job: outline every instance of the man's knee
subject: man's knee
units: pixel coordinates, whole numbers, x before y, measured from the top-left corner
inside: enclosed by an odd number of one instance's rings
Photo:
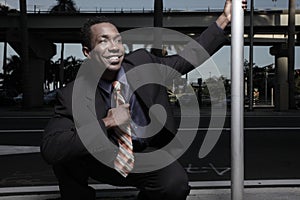
[[[82,164],[78,163],[71,163],[74,164],[70,166],[69,162],[68,164],[58,164],[53,166],[53,169],[56,176],[58,180],[60,190],[61,198],[63,200],[70,200],[68,199],[77,200],[94,200],[95,198],[95,191],[92,187],[88,186],[88,176],[85,168],[80,165]]]
[[[174,179],[170,180],[169,184],[165,185],[164,188],[164,193],[165,199],[180,200],[184,200],[188,196],[190,191],[190,187],[188,183],[188,178],[184,175],[179,176],[181,177],[176,177],[176,174]]]

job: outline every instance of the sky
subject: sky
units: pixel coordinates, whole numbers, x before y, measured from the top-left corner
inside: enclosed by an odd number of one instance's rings
[[[102,11],[115,10],[148,10],[153,9],[153,0],[81,0],[74,0],[77,8],[82,12],[93,12],[102,8]],[[208,9],[215,9],[222,10],[225,0],[164,0],[164,8],[166,9],[190,11],[196,10],[200,10],[204,11]],[[220,69],[221,73],[226,77],[230,77],[230,47],[223,47],[213,56],[213,60]],[[274,57],[269,54],[269,47],[254,47],[254,63],[261,67],[274,63]],[[288,0],[277,0],[276,2],[271,0],[254,0],[255,9],[262,10],[280,10],[288,8]],[[37,11],[47,11],[58,2],[55,0],[27,0],[27,7],[28,12],[33,12],[35,6]],[[65,56],[73,55],[77,58],[84,58],[79,44],[69,44],[65,46]],[[7,5],[13,8],[19,9],[19,0],[0,0],[0,3]],[[0,43],[0,66],[3,62],[3,43]],[[300,57],[295,56],[295,68],[300,68]],[[59,57],[60,51],[60,44],[57,44],[57,55],[52,59],[56,61]],[[249,48],[245,47],[245,58],[249,60]],[[8,50],[8,57],[16,53],[9,47]],[[300,48],[296,46],[296,55],[300,55]],[[300,0],[296,0],[296,5],[299,10],[300,8]],[[251,2],[248,0],[248,5]]]
[[[101,7],[104,9],[133,9],[153,9],[153,0],[73,0],[78,8],[83,11],[91,10],[91,11]],[[208,8],[213,9],[222,9],[224,4],[225,0],[163,0],[165,9],[189,10],[203,10]],[[270,0],[256,0],[254,3],[256,9],[281,9],[288,8],[288,0],[278,0],[274,1]],[[27,0],[28,11],[33,10],[34,6],[42,11],[49,10],[49,8],[56,4],[56,0]],[[0,0],[0,3],[3,3],[17,9],[19,8],[19,0]],[[296,0],[297,4],[297,7],[300,7],[300,0]]]

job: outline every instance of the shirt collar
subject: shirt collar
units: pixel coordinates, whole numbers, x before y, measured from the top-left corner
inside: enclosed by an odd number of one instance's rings
[[[101,89],[108,94],[110,94],[112,90],[112,83],[111,81],[107,81],[102,79],[100,79],[99,84],[98,84]],[[118,72],[116,79],[117,80],[122,84],[126,86],[128,86],[128,84],[125,71],[123,67],[121,66],[120,70]]]
[[[129,85],[128,84],[125,71],[123,67],[121,67],[117,75],[116,81],[117,79],[121,84],[125,85]]]

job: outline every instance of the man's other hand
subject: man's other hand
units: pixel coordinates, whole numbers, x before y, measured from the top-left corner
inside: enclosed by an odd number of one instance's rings
[[[130,118],[130,113],[129,109],[130,105],[128,104],[125,104],[121,105],[117,106],[119,107],[109,109],[107,116],[104,118],[103,119],[104,125],[105,123],[106,128],[111,128],[118,127],[125,124],[129,123],[131,116]]]

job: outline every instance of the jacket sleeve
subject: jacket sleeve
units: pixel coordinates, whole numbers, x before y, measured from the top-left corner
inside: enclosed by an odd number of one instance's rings
[[[161,62],[166,65],[170,66],[181,74],[185,74],[189,72],[198,67],[210,58],[216,51],[220,49],[223,45],[227,39],[225,36],[224,31],[219,28],[216,23],[212,23],[207,29],[202,32],[200,36],[196,37],[195,40],[191,40],[184,48],[181,52],[178,52],[177,58],[173,60],[172,56],[164,58],[162,58]],[[172,78],[172,74],[170,74],[165,76],[171,78]]]
[[[178,55],[174,55],[163,57],[158,57],[153,55],[149,55],[153,58],[151,62],[156,63],[162,64],[170,67],[178,72],[182,75],[187,73],[191,71],[199,66],[209,59],[212,55],[222,47],[224,43],[228,40],[224,33],[222,29],[218,27],[216,23],[212,23],[207,29],[202,32],[200,36],[196,37],[193,41],[192,38],[189,43],[185,45],[184,49],[176,54]],[[175,78],[178,74],[176,75],[169,72],[171,71],[161,71],[161,74],[168,80]]]
[[[126,62],[128,62],[135,66],[153,63],[160,64],[171,67],[173,71],[169,69],[165,68],[158,67],[157,75],[163,78],[167,82],[179,76],[187,73],[191,71],[199,66],[209,59],[213,54],[219,50],[228,39],[225,35],[223,30],[215,23],[212,23],[207,29],[202,32],[199,36],[194,39],[190,39],[189,43],[185,45],[184,49],[176,54],[177,55],[173,55],[162,57],[156,56],[150,53],[143,49],[138,50],[130,54],[126,58]]]
[[[46,162],[50,164],[54,164],[58,162],[66,161],[76,157],[85,155],[88,153],[86,149],[80,140],[76,130],[70,109],[70,106],[72,106],[71,102],[66,102],[61,90],[58,90],[57,95],[57,102],[54,109],[55,109],[54,117],[50,120],[45,128],[42,140],[41,147],[41,151],[42,155]]]

